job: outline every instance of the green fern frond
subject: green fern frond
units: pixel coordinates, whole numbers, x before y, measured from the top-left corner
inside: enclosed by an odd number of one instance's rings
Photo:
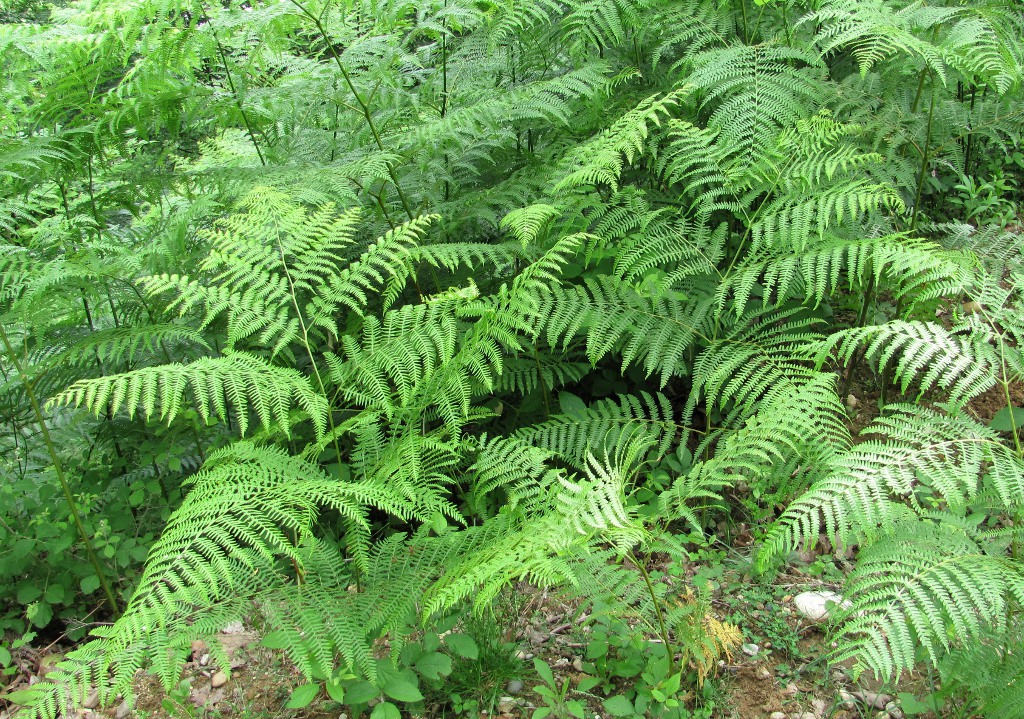
[[[591,465],[594,454],[615,453],[618,449],[643,438],[653,446],[660,457],[666,453],[676,434],[674,412],[668,399],[660,394],[642,393],[638,396],[623,395],[598,401],[576,413],[556,415],[547,421],[525,428],[516,433],[516,439],[529,446],[544,448],[578,469],[585,472]]]
[[[266,430],[275,425],[287,434],[294,423],[291,411],[300,408],[319,434],[325,431],[327,423],[327,403],[323,396],[314,390],[307,378],[294,369],[275,366],[255,356],[236,352],[221,357],[200,359],[187,364],[171,364],[144,368],[129,372],[79,381],[50,400],[50,404],[81,406],[96,414],[109,409],[114,413],[123,407],[132,417],[137,411],[147,418],[157,415],[162,421],[172,422],[188,398],[203,420],[213,417],[228,419],[229,406],[242,434],[248,430],[251,411]]]
[[[770,532],[759,559],[762,565],[790,551],[801,542],[815,542],[823,531],[835,545],[847,546],[870,541],[891,532],[901,519],[913,512],[923,512],[929,501],[939,501],[959,512],[984,491],[994,492],[1003,506],[1014,507],[1024,503],[1024,463],[999,441],[998,433],[969,418],[909,405],[892,405],[889,413],[864,430],[864,435],[888,438],[867,440],[833,460],[828,474],[788,507]]]
[[[980,353],[978,344],[970,340],[953,334],[940,325],[918,321],[910,322],[895,320],[884,325],[853,328],[834,333],[819,342],[816,348],[818,367],[834,350],[838,359],[848,363],[854,353],[864,348],[863,357],[881,368],[893,366],[893,379],[900,384],[901,391],[906,392],[912,382],[917,382],[919,387],[918,398],[935,386],[947,391],[953,404],[961,405],[994,385],[997,381],[996,370],[998,362],[993,362],[992,350]]]
[[[952,638],[970,644],[981,640],[989,628],[1004,632],[1009,603],[1024,601],[1024,574],[1018,564],[1007,558],[991,554],[954,526],[913,521],[898,525],[890,535],[859,553],[857,566],[848,579],[846,590],[852,605],[838,613],[840,646],[836,660],[855,658],[878,677],[890,678],[916,666],[918,646],[924,648],[932,664],[953,648]]]

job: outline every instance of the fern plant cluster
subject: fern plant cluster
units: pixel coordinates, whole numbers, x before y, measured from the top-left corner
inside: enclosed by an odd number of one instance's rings
[[[651,580],[644,566],[652,552],[684,559],[687,539],[730,513],[759,512],[758,565],[767,572],[821,536],[858,552],[835,629],[836,656],[887,679],[925,662],[953,672],[965,662],[1007,673],[1020,663],[1024,463],[1012,391],[1024,378],[1020,232],[956,214],[955,179],[983,177],[1002,156],[1010,176],[1021,148],[1024,15],[1014,4],[864,0],[432,0],[410,3],[358,0],[87,0],[0,16],[4,101],[0,114],[0,307],[3,325],[0,537],[37,563],[3,558],[0,571],[19,590],[1,593],[9,629],[76,619],[75,587],[99,593],[113,619],[21,698],[26,716],[55,717],[96,689],[104,701],[129,692],[140,667],[174,688],[191,644],[235,620],[261,615],[310,681],[342,676],[377,683],[383,639],[393,660],[419,628],[469,607],[481,611],[520,580],[572,591],[604,612],[637,615],[664,643],[669,674],[700,683],[734,644],[732,630],[705,616],[688,588]],[[882,389],[882,415],[855,438],[845,409],[854,377],[867,375]],[[971,698],[989,716],[1020,716],[1020,684]],[[975,416],[972,399],[998,394],[1006,406],[992,423]],[[35,572],[63,555],[66,597]],[[729,488],[757,487],[761,506],[731,506]],[[42,523],[38,507],[63,499]]]

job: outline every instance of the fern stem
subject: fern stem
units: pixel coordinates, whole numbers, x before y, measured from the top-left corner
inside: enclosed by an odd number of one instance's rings
[[[933,123],[936,95],[933,78],[931,85],[931,94],[925,141],[923,148],[921,167],[919,173],[913,212],[909,229],[910,233],[915,230],[918,218],[920,215],[920,205],[922,197],[927,168],[930,158],[930,147],[932,135]]]
[[[355,86],[344,64],[330,40],[330,36],[323,24],[321,18],[310,11],[298,0],[288,0],[294,5],[307,17],[314,23],[335,63],[342,75],[350,91],[358,104],[379,150],[385,153],[385,148],[369,108]],[[410,220],[415,219],[415,215],[406,197],[391,163],[386,163],[388,174],[394,185],[404,210]]]
[[[670,640],[665,621],[663,610],[660,602],[655,592],[650,576],[645,567],[636,557],[632,551],[628,551],[627,555],[631,562],[636,566],[644,580],[655,610],[659,626],[659,633],[666,649],[669,665],[668,674],[671,678],[675,673],[675,665],[674,648]]]
[[[538,381],[542,391],[542,395],[545,411],[545,420],[550,419],[551,413],[549,390],[543,376],[543,372],[536,344],[533,347],[533,353],[538,372]]]
[[[257,141],[250,121],[235,87],[224,49],[215,30],[212,30],[212,34],[225,71],[227,81],[233,97],[240,113],[248,135],[262,165],[266,166],[266,160]]]
[[[78,507],[64,473],[62,463],[59,457],[35,394],[33,384],[27,375],[10,342],[4,327],[0,323],[0,337],[26,391],[31,406],[40,428],[43,439],[49,453],[59,482],[61,486],[75,526],[115,618],[120,616],[120,607],[82,521]]]

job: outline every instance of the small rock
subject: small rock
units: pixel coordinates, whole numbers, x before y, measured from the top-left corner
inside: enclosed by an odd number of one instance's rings
[[[572,660],[571,664],[573,668],[577,671],[582,672],[583,668],[582,659],[577,657]]]
[[[830,615],[829,609],[830,605],[834,604],[846,609],[853,605],[840,595],[830,591],[824,591],[805,592],[794,597],[793,602],[796,609],[803,617],[814,623],[819,623],[827,621]]]
[[[552,665],[552,667],[564,667],[569,665],[569,660],[564,657],[559,657]]]
[[[95,709],[99,704],[99,695],[97,690],[92,690],[86,698],[82,705],[84,709]]]
[[[886,711],[892,719],[904,719],[904,714],[898,705],[894,702],[890,702],[885,705]]]
[[[506,714],[511,713],[517,706],[514,697],[506,697],[499,698],[498,708],[501,713]]]
[[[520,660],[526,660],[532,658],[532,654],[528,654],[525,650],[519,650],[516,654],[516,658]]]
[[[344,712],[343,712],[339,714],[338,719],[349,719],[348,714]]]
[[[228,675],[223,671],[217,671],[212,677],[211,681],[211,685],[214,689],[225,685],[228,681]]]
[[[769,719],[787,719],[787,715],[781,711],[777,711],[770,714]]]
[[[790,695],[795,695],[799,693],[799,689],[795,683],[788,683],[783,693]]]
[[[879,693],[864,691],[862,692],[857,692],[853,695],[870,708],[884,710],[892,700],[891,696],[883,693]]]
[[[244,632],[244,626],[242,622],[238,621],[234,621],[226,625],[221,631],[221,633],[226,634],[239,634]]]
[[[800,715],[800,719],[819,719],[814,712],[805,712]]]
[[[748,644],[744,643],[741,648],[744,654],[752,657],[757,655],[760,651],[760,647],[756,644]]]
[[[814,714],[818,717],[822,717],[825,715],[826,703],[824,699],[816,698],[812,700],[811,704]]]
[[[757,673],[758,678],[762,680],[766,680],[771,678],[771,671],[764,667],[761,667]]]
[[[201,666],[205,666],[209,663],[210,657],[210,656],[207,652],[200,657],[199,663]]]
[[[859,404],[858,398],[854,394],[849,394],[846,399],[846,404],[847,408],[851,411],[855,410]]]
[[[513,695],[518,694],[523,691],[524,685],[523,681],[517,680],[512,680],[506,685],[506,689],[509,694]]]
[[[976,301],[969,301],[963,303],[962,307],[965,314],[973,314],[981,312],[983,308],[981,304]]]
[[[855,700],[856,699],[854,695],[846,691],[840,691],[839,695],[842,707],[845,709],[854,709],[856,705]]]
[[[124,719],[132,713],[133,709],[127,700],[125,700],[116,708],[115,713],[115,719]]]

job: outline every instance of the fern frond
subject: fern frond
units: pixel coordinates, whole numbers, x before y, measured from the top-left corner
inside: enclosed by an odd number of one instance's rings
[[[190,392],[193,405],[202,418],[227,418],[230,407],[243,435],[249,426],[249,412],[253,413],[266,430],[275,425],[287,434],[294,422],[290,412],[297,407],[312,421],[317,433],[324,433],[327,423],[327,403],[323,396],[313,389],[308,379],[296,370],[275,366],[255,356],[238,352],[221,357],[200,359],[187,364],[171,364],[144,368],[129,372],[79,381],[50,400],[51,405],[83,406],[96,414],[109,408],[114,413],[123,407],[132,417],[137,411],[148,419],[155,415],[164,421],[171,422],[180,411]]]
[[[979,344],[953,334],[940,325],[916,321],[912,322],[897,320],[884,325],[853,328],[834,333],[819,342],[816,348],[818,367],[834,350],[839,359],[848,363],[855,352],[864,347],[864,358],[882,368],[892,365],[894,380],[900,383],[901,391],[906,392],[912,382],[917,381],[919,387],[918,398],[933,387],[937,386],[949,393],[950,399],[955,405],[961,405],[996,384],[998,361],[993,362],[992,352],[978,352]]]

